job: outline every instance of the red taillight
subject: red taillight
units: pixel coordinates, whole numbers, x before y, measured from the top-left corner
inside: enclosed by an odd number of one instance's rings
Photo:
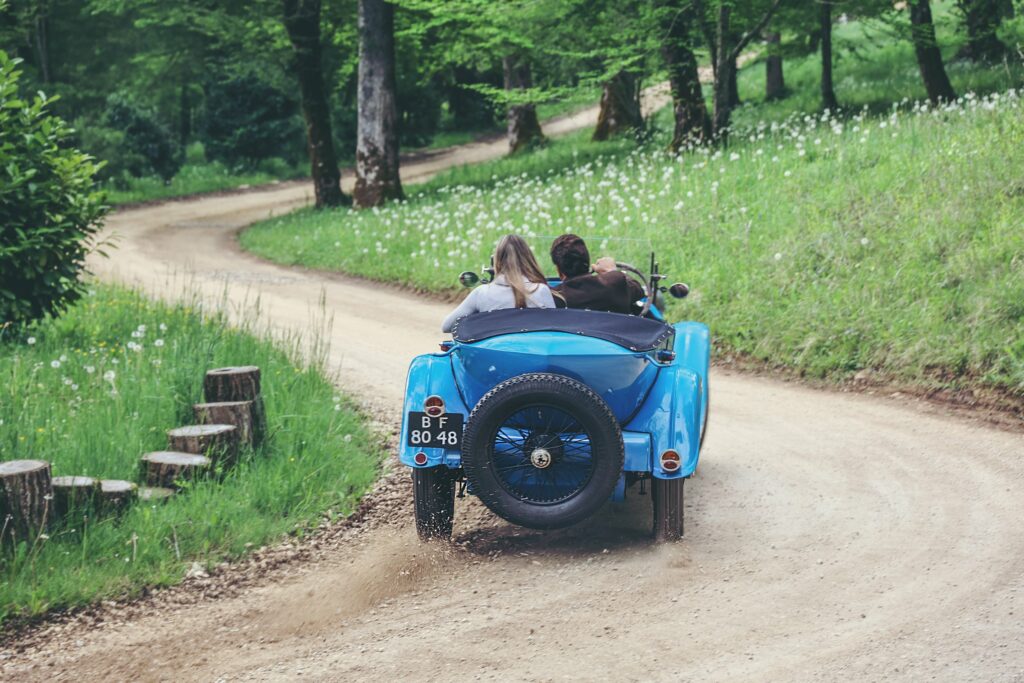
[[[421,466],[426,464],[428,460],[427,455],[423,452],[419,452],[415,454],[413,459],[415,464]]]
[[[673,450],[666,450],[661,456],[661,466],[664,471],[669,472],[675,472],[681,467],[681,459],[679,453]]]
[[[443,399],[439,396],[434,395],[427,398],[424,403],[424,412],[431,417],[438,417],[445,412],[445,405]]]
[[[446,353],[451,350],[454,346],[454,341],[442,341],[439,345],[441,351]]]

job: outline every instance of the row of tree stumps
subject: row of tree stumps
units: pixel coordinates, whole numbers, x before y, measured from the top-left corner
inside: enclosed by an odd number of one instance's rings
[[[256,448],[266,435],[266,419],[260,384],[260,370],[255,365],[212,369],[204,377],[204,402],[192,406],[196,424],[168,430],[168,450],[146,453],[141,458],[143,487],[125,480],[103,480],[85,476],[51,476],[51,464],[42,460],[19,460],[0,462],[0,528],[4,541],[32,541],[52,522],[64,518],[73,509],[89,509],[109,513],[123,509],[136,500],[157,502],[169,498],[182,489],[186,482],[224,472],[235,464],[242,448]]]

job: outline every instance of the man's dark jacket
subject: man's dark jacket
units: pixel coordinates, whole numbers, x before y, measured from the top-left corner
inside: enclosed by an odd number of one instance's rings
[[[607,273],[582,275],[564,280],[561,284],[554,288],[556,305],[564,307],[621,313],[638,313],[641,307],[635,303],[643,297],[643,291],[638,282],[620,271],[612,271]]]

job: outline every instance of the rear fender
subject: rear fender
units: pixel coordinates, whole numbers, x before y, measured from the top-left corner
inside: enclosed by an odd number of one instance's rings
[[[634,432],[646,432],[652,437],[649,470],[657,479],[685,478],[693,474],[698,463],[703,421],[707,405],[708,392],[706,379],[708,370],[710,337],[706,326],[699,323],[680,323],[675,326],[677,331],[675,345],[676,358],[671,365],[662,369],[642,408],[624,429]],[[659,455],[669,449],[678,451],[683,463],[678,472],[668,473],[660,467]]]
[[[408,423],[409,413],[422,411],[426,399],[433,395],[439,396],[444,400],[446,412],[463,414],[464,421],[468,421],[469,412],[458,391],[453,373],[450,353],[420,355],[413,359],[408,372],[406,390],[398,452],[400,461],[409,467],[431,467],[442,465],[455,469],[461,467],[461,451],[439,447],[408,446]],[[416,465],[413,459],[417,452],[423,452],[427,457],[427,462],[421,466]]]

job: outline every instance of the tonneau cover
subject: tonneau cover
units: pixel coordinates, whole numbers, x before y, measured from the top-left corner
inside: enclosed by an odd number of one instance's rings
[[[453,338],[460,343],[470,343],[502,335],[544,331],[565,332],[609,341],[632,351],[645,352],[664,346],[664,342],[674,334],[674,328],[663,322],[631,315],[576,309],[553,309],[528,308],[524,309],[503,309],[472,314],[458,320],[453,329]]]

